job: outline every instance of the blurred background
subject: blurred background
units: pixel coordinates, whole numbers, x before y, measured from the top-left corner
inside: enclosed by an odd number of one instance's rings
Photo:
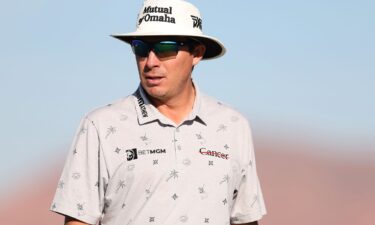
[[[370,0],[260,1],[205,1],[191,0],[202,12],[204,33],[219,38],[227,47],[227,54],[222,58],[202,62],[194,71],[194,78],[201,90],[231,105],[248,117],[252,125],[259,173],[268,211],[260,224],[297,225],[329,224],[334,225],[373,225],[375,220],[375,100],[375,54],[375,2]],[[142,1],[96,1],[0,0],[0,124],[1,150],[0,179],[0,222],[7,224],[19,225],[30,224],[62,224],[63,218],[48,211],[71,140],[81,117],[90,110],[132,93],[138,85],[138,77],[134,59],[130,47],[110,37],[111,33],[129,32],[135,30],[135,23]]]

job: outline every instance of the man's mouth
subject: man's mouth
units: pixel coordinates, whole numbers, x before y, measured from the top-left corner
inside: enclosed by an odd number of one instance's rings
[[[145,80],[146,80],[148,85],[154,86],[157,85],[161,85],[159,84],[163,81],[164,77],[162,76],[158,76],[147,75],[145,76]]]

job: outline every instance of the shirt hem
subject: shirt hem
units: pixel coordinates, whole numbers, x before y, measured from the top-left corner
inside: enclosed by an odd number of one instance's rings
[[[63,209],[59,208],[61,209],[49,209],[50,211],[64,216],[68,216],[86,223],[94,225],[95,223],[96,225],[99,219],[93,216],[87,215],[80,215],[82,216],[77,215],[77,213],[72,211],[68,209]]]
[[[241,216],[231,217],[230,220],[231,224],[241,224],[253,222],[258,221],[265,215],[267,214],[265,213],[261,214],[248,214]]]

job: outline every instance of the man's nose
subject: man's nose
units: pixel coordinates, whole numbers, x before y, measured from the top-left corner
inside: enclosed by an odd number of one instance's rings
[[[149,54],[146,59],[147,60],[146,62],[146,66],[150,68],[157,66],[159,66],[160,62],[160,61],[157,56],[152,49],[149,53]]]

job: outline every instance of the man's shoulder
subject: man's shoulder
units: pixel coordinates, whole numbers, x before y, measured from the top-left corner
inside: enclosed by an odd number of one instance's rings
[[[202,109],[205,113],[207,115],[212,118],[223,117],[229,117],[231,120],[242,121],[247,123],[247,118],[239,111],[234,107],[229,104],[214,97],[203,93],[201,95],[201,105]]]
[[[87,113],[85,117],[91,120],[105,120],[110,119],[114,117],[123,116],[130,114],[130,113],[135,111],[134,104],[133,95],[130,95],[125,97],[115,100],[108,104],[101,106],[95,108]]]

